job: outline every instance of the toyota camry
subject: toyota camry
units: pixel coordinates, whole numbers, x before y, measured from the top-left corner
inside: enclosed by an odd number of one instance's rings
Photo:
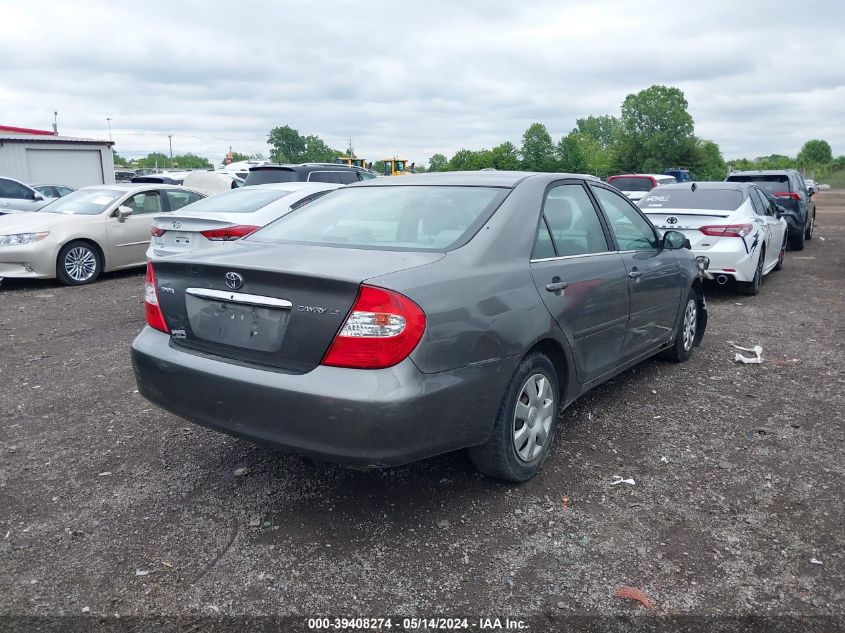
[[[661,236],[641,211],[613,187],[579,175],[483,171],[375,179],[335,190],[224,248],[174,255],[148,264],[145,303],[147,325],[132,344],[132,359],[140,393],[163,408],[192,421],[240,437],[325,459],[368,466],[396,465],[466,447],[478,470],[508,481],[523,481],[534,475],[548,457],[560,412],[584,392],[657,353],[684,362],[703,338],[707,315],[699,269],[683,235],[671,230]]]

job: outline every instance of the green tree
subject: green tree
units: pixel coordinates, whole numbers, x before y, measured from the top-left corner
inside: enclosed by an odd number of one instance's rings
[[[130,163],[129,160],[122,157],[117,154],[117,152],[113,150],[113,162],[116,167],[128,167]]]
[[[328,146],[322,139],[315,135],[310,135],[304,138],[305,142],[305,148],[303,157],[298,162],[334,162],[337,157],[341,155],[341,152]]]
[[[272,147],[270,157],[272,161],[282,163],[294,163],[303,162],[306,150],[306,139],[296,130],[286,125],[281,127],[276,127],[271,130],[268,137],[267,143]]]
[[[724,160],[718,144],[712,141],[696,138],[691,154],[682,161],[699,180],[723,180],[726,176],[728,168]]]
[[[619,119],[610,115],[605,115],[595,116],[591,115],[577,120],[576,121],[576,127],[572,132],[577,132],[584,136],[598,141],[604,151],[608,151],[618,140],[621,125]]]
[[[545,126],[540,123],[534,123],[528,127],[523,136],[521,149],[522,161],[522,168],[528,171],[550,172],[557,170],[555,148],[552,139]]]
[[[806,142],[802,147],[797,157],[797,161],[799,165],[826,165],[834,161],[830,144],[825,140],[814,139]]]
[[[451,171],[461,171],[465,170],[474,171],[487,167],[492,167],[492,158],[489,150],[484,149],[480,150],[475,150],[461,149],[449,160],[448,169]]]
[[[622,104],[619,137],[614,153],[614,167],[622,171],[658,171],[670,165],[680,164],[694,152],[695,143],[693,118],[687,110],[688,104],[681,89],[655,85],[637,93],[628,95]]]
[[[448,167],[448,160],[445,155],[439,153],[435,153],[429,160],[429,165],[428,172],[445,171]]]
[[[489,165],[485,165],[485,167],[492,167],[499,170],[511,171],[520,169],[519,151],[511,142],[507,141],[489,150],[486,157],[489,161]]]
[[[573,131],[568,135],[561,138],[557,146],[557,151],[560,170],[565,172],[574,173],[586,173],[588,168],[587,162],[581,147],[580,134]]]

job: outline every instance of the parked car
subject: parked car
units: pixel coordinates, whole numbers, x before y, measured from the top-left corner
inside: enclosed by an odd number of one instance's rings
[[[677,167],[672,167],[664,170],[663,175],[671,176],[675,178],[677,182],[691,182],[695,178],[688,169],[681,168]]]
[[[137,175],[135,171],[126,169],[116,169],[114,172],[114,177],[116,182],[131,182],[131,179]]]
[[[703,182],[694,184],[682,183],[657,187],[639,202],[642,209],[659,229],[680,231],[686,236],[695,255],[707,257],[710,263],[704,275],[722,285],[733,279],[737,289],[745,294],[757,295],[765,275],[782,267],[787,244],[787,225],[780,211],[766,197],[764,192],[750,183]]]
[[[29,186],[46,198],[54,199],[62,197],[76,190],[73,188],[61,185],[38,184],[34,184]]]
[[[534,476],[549,454],[559,413],[584,392],[661,351],[674,361],[685,361],[704,335],[706,312],[699,269],[681,234],[671,230],[661,237],[641,211],[611,185],[567,174],[476,171],[422,174],[407,178],[381,178],[341,188],[288,214],[229,247],[164,258],[148,265],[145,304],[147,325],[131,346],[139,392],[161,407],[200,424],[244,438],[331,460],[374,466],[399,464],[466,447],[481,472],[517,482]]]
[[[737,171],[730,173],[726,180],[730,182],[752,182],[764,191],[777,197],[781,206],[788,211],[784,217],[789,227],[789,247],[795,250],[804,250],[805,242],[812,239],[815,217],[816,206],[800,173],[793,169],[779,170]]]
[[[138,175],[131,177],[131,183],[158,184],[182,185],[185,177],[192,172],[183,171],[185,172],[167,172]]]
[[[202,191],[207,194],[211,195],[235,189],[243,186],[245,181],[233,173],[221,171],[194,171],[186,174],[183,179],[182,184],[187,187]]]
[[[672,176],[651,174],[628,174],[611,176],[607,180],[608,184],[611,184],[621,191],[630,199],[635,202],[642,198],[647,192],[659,185],[675,183],[678,181]]]
[[[323,182],[341,184],[347,184],[375,178],[375,174],[369,170],[357,167],[331,163],[309,163],[297,165],[268,163],[250,167],[245,183],[246,186],[274,183],[289,182]]]
[[[31,187],[11,178],[0,177],[0,216],[25,211],[36,211],[46,205],[51,201],[42,194]]]
[[[0,217],[0,277],[57,278],[68,286],[92,283],[102,272],[143,265],[146,261],[145,254],[150,238],[150,226],[155,213],[172,211],[204,197],[201,192],[169,185],[118,184],[86,187],[55,200],[37,212],[21,213]]]
[[[808,191],[809,195],[812,196],[816,193],[817,189],[816,184],[814,180],[805,178],[804,182]]]
[[[155,217],[151,227],[152,239],[146,255],[150,259],[190,251],[224,246],[253,232],[291,211],[304,205],[341,186],[325,183],[305,183],[295,182],[253,186],[229,191],[198,201],[179,210],[178,214],[164,214]]]

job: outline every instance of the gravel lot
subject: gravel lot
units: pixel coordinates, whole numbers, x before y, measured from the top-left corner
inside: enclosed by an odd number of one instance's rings
[[[645,607],[613,594],[626,585],[642,590],[656,606],[647,621],[664,623],[677,616],[790,616],[804,618],[805,630],[833,630],[845,626],[844,502],[845,404],[845,191],[820,192],[816,236],[803,252],[788,252],[784,270],[769,276],[758,298],[709,287],[710,325],[703,345],[685,366],[651,360],[586,395],[565,413],[553,453],[541,475],[521,486],[500,484],[476,474],[461,452],[392,470],[363,472],[312,462],[209,431],[157,410],[136,393],[127,347],[142,325],[142,272],[111,274],[89,288],[67,288],[51,282],[3,281],[0,293],[0,614],[0,628],[24,628],[19,616],[79,616],[55,623],[149,622],[131,617],[180,616],[182,625],[217,616],[291,616],[287,630],[304,627],[305,616],[453,616],[523,617],[533,630],[554,630],[569,616],[643,615]],[[736,365],[728,341],[765,348],[763,365]],[[635,479],[636,485],[610,485],[616,475]]]

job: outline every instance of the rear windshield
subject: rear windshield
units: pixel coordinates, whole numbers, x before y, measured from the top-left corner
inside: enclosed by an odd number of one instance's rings
[[[650,178],[640,177],[621,177],[617,178],[611,178],[607,182],[622,191],[639,191],[646,192],[651,190],[654,186]]]
[[[250,236],[250,241],[274,241],[388,250],[447,251],[463,244],[484,224],[510,191],[500,188],[448,186],[386,186],[341,189],[279,219]]]
[[[74,191],[63,197],[56,199],[39,210],[42,212],[83,215],[96,215],[107,209],[116,199],[125,194],[126,190],[98,189],[86,189]]]
[[[247,188],[238,188],[208,197],[186,206],[184,210],[208,213],[252,213],[277,200],[292,193],[283,189],[275,190]]]
[[[782,192],[787,192],[791,191],[789,179],[785,173],[780,175],[732,175],[727,178],[728,182],[753,182],[766,192],[772,194]]]
[[[735,210],[741,206],[743,198],[742,193],[736,190],[720,189],[703,189],[699,188],[694,191],[690,189],[668,189],[658,188],[652,190],[649,194],[641,199],[637,204],[644,210],[664,208],[669,209],[684,209]]]
[[[285,169],[277,169],[251,169],[245,179],[245,186],[274,183],[291,182],[299,181],[295,170]]]

